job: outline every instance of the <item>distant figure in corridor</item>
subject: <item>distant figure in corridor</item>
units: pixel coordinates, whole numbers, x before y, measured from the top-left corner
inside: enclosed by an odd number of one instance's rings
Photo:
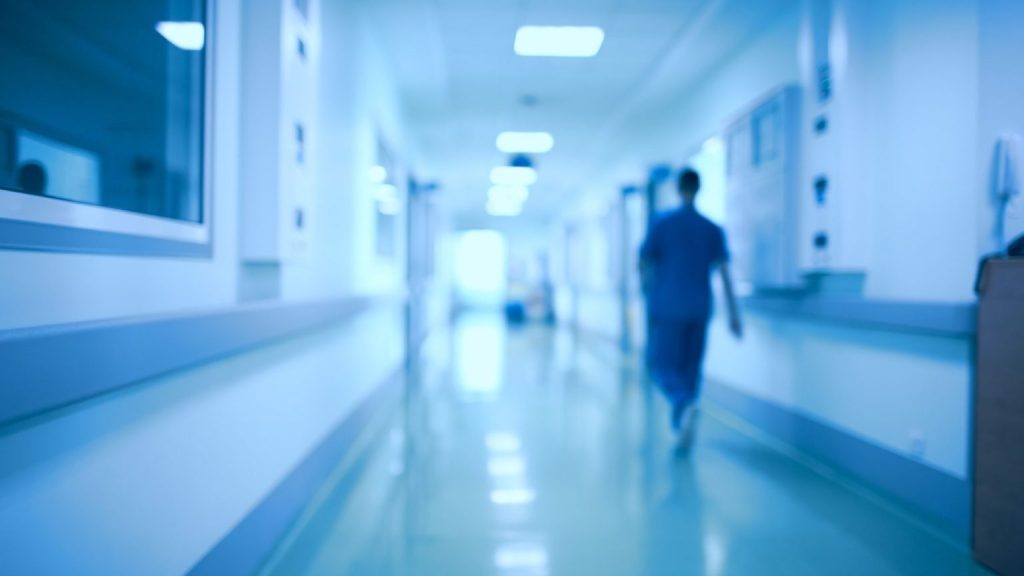
[[[742,325],[735,299],[728,264],[729,257],[724,233],[721,228],[699,213],[694,201],[700,188],[700,177],[693,169],[685,168],[679,177],[678,186],[683,202],[681,207],[661,217],[650,229],[641,249],[640,272],[645,284],[651,321],[651,340],[648,344],[649,362],[655,379],[672,404],[671,425],[686,447],[691,443],[698,414],[696,403],[699,395],[707,331],[712,309],[711,275],[717,269],[721,274],[727,300],[730,330],[739,339],[742,335]]]
[[[18,189],[23,192],[38,195],[45,195],[47,184],[47,178],[46,171],[42,164],[34,161],[29,161],[20,166],[17,173],[17,181]]]

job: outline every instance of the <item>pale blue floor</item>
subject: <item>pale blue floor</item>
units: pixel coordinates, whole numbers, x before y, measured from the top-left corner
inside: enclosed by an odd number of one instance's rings
[[[714,407],[705,410],[695,447],[688,453],[677,450],[668,431],[664,403],[639,381],[635,371],[606,344],[540,328],[509,331],[494,317],[471,317],[460,322],[442,346],[433,345],[420,377],[410,384],[403,410],[383,416],[375,432],[365,435],[364,451],[340,465],[334,480],[267,564],[266,574],[437,575],[728,575],[801,574],[898,575],[984,574],[955,541],[874,495],[838,480],[826,470],[790,458]]]

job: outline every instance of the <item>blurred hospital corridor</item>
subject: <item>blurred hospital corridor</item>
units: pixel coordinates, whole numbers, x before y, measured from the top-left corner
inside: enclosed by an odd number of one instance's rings
[[[1024,0],[0,0],[0,576],[1024,576]]]
[[[335,574],[514,574],[519,575],[574,574],[602,575],[848,574],[898,575],[987,574],[952,537],[854,481],[797,454],[709,402],[692,449],[680,449],[665,424],[668,413],[631,358],[621,356],[604,340],[546,327],[509,328],[499,315],[478,313],[465,316],[429,346],[423,363],[404,385],[401,404],[379,417],[357,452],[343,462],[263,570],[266,575]]]

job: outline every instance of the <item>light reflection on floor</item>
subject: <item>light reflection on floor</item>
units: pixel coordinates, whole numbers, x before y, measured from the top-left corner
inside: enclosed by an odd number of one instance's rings
[[[712,407],[701,421],[697,443],[691,452],[677,451],[667,429],[664,405],[638,378],[638,371],[606,342],[543,328],[509,329],[497,317],[473,316],[458,323],[449,339],[434,342],[419,375],[410,382],[403,408],[387,418],[363,455],[339,470],[339,478],[265,567],[265,574],[440,575],[692,575],[803,574],[900,575],[984,574],[970,562],[968,551],[893,509],[843,487],[738,431]]]

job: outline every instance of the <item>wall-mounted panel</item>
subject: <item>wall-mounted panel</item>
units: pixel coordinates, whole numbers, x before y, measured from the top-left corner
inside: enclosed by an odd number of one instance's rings
[[[799,204],[797,200],[799,177],[799,154],[800,88],[790,86],[776,90],[759,101],[748,111],[742,114],[726,129],[725,136],[727,154],[726,201],[726,226],[737,280],[757,288],[783,288],[799,286],[797,234],[799,227]]]
[[[315,112],[319,61],[319,5],[316,1],[276,0],[258,0],[244,4],[243,83],[245,96],[242,123],[242,259],[248,262],[279,263],[302,257],[307,250],[312,216],[314,181]]]

